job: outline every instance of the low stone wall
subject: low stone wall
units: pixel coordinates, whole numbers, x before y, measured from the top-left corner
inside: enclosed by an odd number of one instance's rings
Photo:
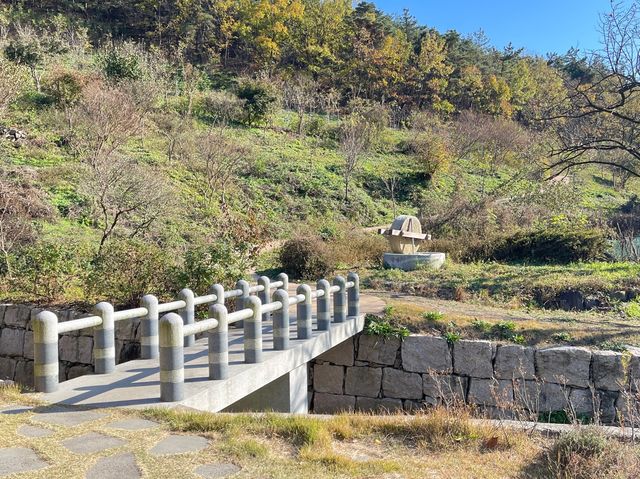
[[[461,340],[450,346],[444,338],[429,336],[411,336],[402,341],[361,334],[318,357],[311,367],[312,408],[315,413],[333,413],[341,411],[413,411],[429,406],[463,401],[485,411],[489,417],[526,418],[538,417],[538,413],[564,411],[579,416],[597,416],[604,423],[617,423],[621,414],[630,419],[637,406],[635,399],[636,378],[640,378],[640,354],[590,350],[579,347],[553,347],[540,349],[510,344],[495,344],[489,341]]]
[[[43,309],[27,305],[0,304],[0,380],[8,379],[27,386],[33,387],[33,333],[30,321]],[[59,366],[60,382],[93,372],[93,329],[87,329],[61,335],[59,345]],[[139,320],[116,321],[116,359],[118,363],[139,357],[140,353],[139,330]],[[51,310],[57,314],[60,322],[87,316],[88,313],[71,310]]]

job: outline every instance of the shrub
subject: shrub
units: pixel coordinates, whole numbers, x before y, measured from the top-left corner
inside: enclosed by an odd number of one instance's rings
[[[284,271],[288,274],[295,278],[304,279],[318,279],[330,275],[335,270],[335,263],[330,251],[326,244],[318,238],[295,238],[286,242],[283,247],[280,254],[280,262]]]
[[[194,113],[202,119],[208,122],[222,125],[239,122],[243,119],[243,110],[245,102],[232,93],[225,91],[211,91],[197,98],[194,105]]]
[[[427,311],[423,313],[423,318],[428,321],[436,322],[440,321],[444,319],[444,315],[442,312],[438,311]]]
[[[335,236],[328,242],[328,246],[334,259],[337,263],[349,268],[364,267],[378,267],[382,266],[383,255],[388,249],[387,241],[379,235],[359,231],[356,227]]]
[[[214,244],[197,246],[191,248],[185,253],[183,265],[178,275],[179,287],[189,287],[198,294],[204,294],[210,286],[216,283],[231,285],[244,276],[248,268],[248,253],[251,246],[241,241],[222,241]]]
[[[125,44],[119,47],[115,47],[103,54],[99,58],[99,63],[106,77],[111,80],[117,82],[132,80],[138,80],[142,78],[143,74],[142,63],[134,45],[130,44]]]
[[[581,428],[564,434],[556,441],[548,455],[550,472],[556,477],[587,478],[607,476],[606,471],[610,469],[613,465],[615,454],[610,454],[613,444],[599,431],[594,428]]]
[[[519,232],[513,235],[492,240],[490,244],[478,245],[468,251],[465,256],[467,260],[525,261],[535,263],[541,263],[564,264],[581,261],[596,261],[606,259],[609,246],[603,230],[587,228],[562,228],[560,229],[543,229],[524,231]]]
[[[409,335],[409,330],[405,327],[399,324],[391,317],[385,314],[385,316],[381,317],[373,315],[367,315],[365,318],[364,334],[380,336],[384,338],[392,338],[403,339]]]
[[[254,125],[263,122],[271,112],[276,103],[277,97],[273,92],[271,87],[264,82],[251,80],[247,80],[240,84],[237,94],[238,98],[244,101],[244,108],[243,122],[248,125]]]
[[[149,293],[159,296],[165,296],[176,288],[172,281],[176,268],[174,257],[159,246],[132,239],[116,239],[106,242],[99,256],[94,259],[92,268],[86,280],[86,289],[95,299],[106,298],[111,302],[124,306],[129,306],[137,304],[142,296]]]
[[[42,241],[21,249],[16,253],[13,271],[15,279],[15,290],[23,292],[47,302],[54,302],[64,297],[66,292],[74,288],[84,275],[89,255],[88,251],[76,245],[65,242]]]

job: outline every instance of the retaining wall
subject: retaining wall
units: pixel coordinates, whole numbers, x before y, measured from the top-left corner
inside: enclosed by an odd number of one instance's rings
[[[618,423],[621,413],[626,419],[635,418],[637,382],[635,378],[640,378],[640,352],[622,353],[607,351],[593,351],[579,347],[553,347],[540,349],[510,344],[496,344],[489,341],[461,340],[451,345],[443,338],[431,336],[410,336],[403,341],[360,334],[318,357],[311,366],[312,409],[317,413],[333,413],[341,411],[415,411],[425,407],[462,401],[482,409],[491,417],[514,418],[531,418],[543,413],[567,411],[578,416],[598,416],[603,423]]]
[[[33,333],[30,322],[43,308],[26,305],[0,304],[0,380],[7,379],[32,387],[33,383]],[[60,382],[93,372],[93,329],[80,330],[60,335],[59,350],[59,366]],[[116,352],[116,361],[119,363],[140,357],[140,341],[139,320],[127,320],[115,322]],[[89,313],[71,310],[58,310],[46,308],[56,313],[60,322],[89,316]]]

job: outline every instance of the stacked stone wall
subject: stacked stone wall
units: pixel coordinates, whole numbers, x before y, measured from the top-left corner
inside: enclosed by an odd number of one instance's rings
[[[28,305],[0,304],[0,380],[9,380],[28,386],[33,386],[33,333],[30,321],[43,309]],[[93,329],[87,329],[61,334],[59,344],[59,376],[62,381],[93,372]],[[116,362],[121,362],[139,357],[140,348],[139,335],[139,320],[116,321]],[[67,309],[54,311],[61,322],[91,315],[88,313]]]
[[[491,417],[532,419],[543,413],[563,412],[578,417],[598,417],[602,423],[617,423],[621,417],[630,418],[636,409],[636,378],[640,378],[640,354],[633,352],[592,351],[581,347],[564,347],[534,348],[511,344],[498,344],[488,341],[460,340],[451,345],[443,338],[431,336],[410,336],[403,341],[360,334],[318,357],[310,367],[312,406],[315,413],[334,413],[342,411],[382,412],[413,411],[440,404],[450,405],[461,402],[473,405]]]

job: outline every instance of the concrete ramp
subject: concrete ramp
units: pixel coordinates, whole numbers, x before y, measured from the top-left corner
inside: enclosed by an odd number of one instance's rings
[[[229,378],[221,380],[209,380],[207,338],[196,340],[195,345],[184,348],[184,399],[176,402],[160,402],[160,366],[157,359],[144,359],[131,361],[118,365],[113,373],[88,375],[60,383],[59,390],[41,395],[46,402],[91,407],[129,407],[133,408],[181,406],[210,412],[229,411],[271,411],[306,413],[308,409],[307,388],[307,363],[311,360],[363,330],[365,314],[370,313],[379,314],[384,308],[384,301],[364,294],[360,297],[361,314],[341,323],[332,323],[328,331],[317,330],[315,310],[313,316],[313,332],[311,338],[302,340],[296,339],[295,307],[290,308],[291,335],[289,349],[274,351],[272,325],[269,321],[263,324],[263,362],[250,364],[244,362],[243,329],[229,329]]]

